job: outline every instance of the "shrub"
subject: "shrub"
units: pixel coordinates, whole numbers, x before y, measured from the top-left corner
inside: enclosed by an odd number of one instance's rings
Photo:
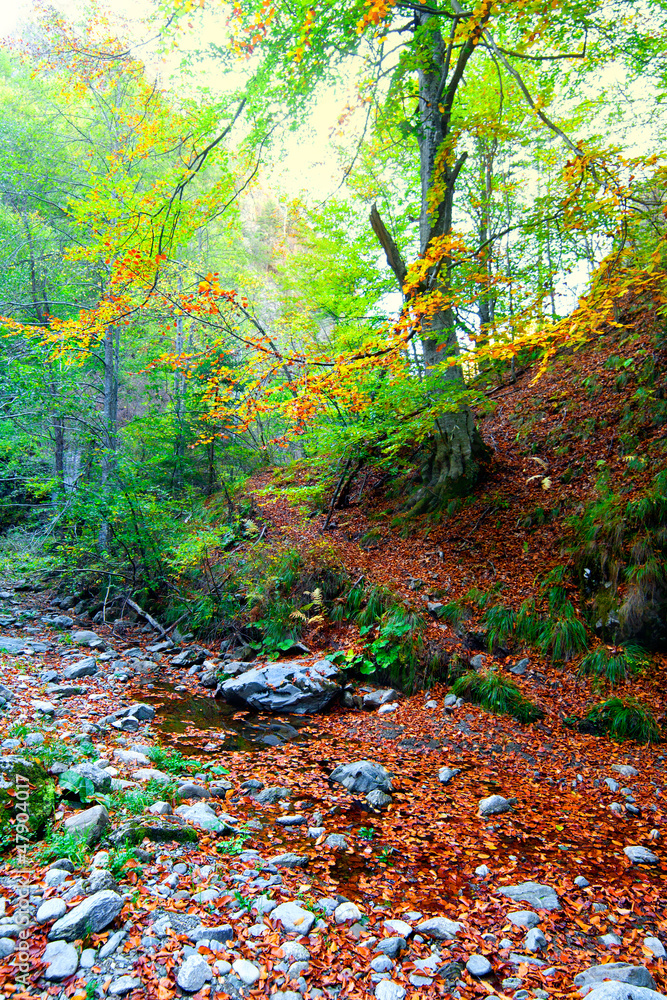
[[[452,691],[457,697],[463,697],[495,714],[509,715],[524,723],[534,722],[545,714],[539,707],[524,697],[517,686],[502,674],[494,670],[488,670],[478,673],[472,671],[465,674],[453,684]]]
[[[484,623],[488,631],[488,646],[489,652],[493,651],[494,646],[506,644],[512,638],[516,624],[516,614],[513,610],[502,605],[497,605],[488,609],[484,616]]]
[[[589,652],[582,660],[579,669],[579,674],[604,677],[613,685],[622,682],[630,675],[637,672],[647,660],[645,652],[641,647],[633,645],[627,645],[623,647],[617,647],[599,646]]]
[[[606,734],[613,738],[621,740],[632,740],[638,743],[658,743],[662,741],[662,734],[659,724],[649,708],[636,699],[615,697],[593,707],[584,719],[578,725],[580,731],[594,733],[598,735]]]
[[[572,604],[568,602],[564,607],[562,617],[545,619],[542,623],[539,635],[538,644],[544,654],[551,656],[552,661],[567,661],[577,654],[584,651],[587,646],[586,630],[583,624],[576,616]]]

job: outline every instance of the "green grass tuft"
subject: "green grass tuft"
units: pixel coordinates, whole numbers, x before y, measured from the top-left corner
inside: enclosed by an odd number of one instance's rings
[[[638,743],[657,743],[662,742],[663,737],[659,724],[650,709],[636,699],[615,697],[593,707],[579,726],[580,730],[606,735],[619,740],[632,740]]]
[[[502,674],[494,670],[488,670],[478,673],[472,671],[465,674],[453,683],[452,692],[458,697],[463,697],[493,713],[512,716],[522,723],[529,723],[543,717],[544,711],[524,697],[517,686]]]
[[[634,645],[627,645],[623,647],[617,647],[599,646],[589,652],[582,660],[579,669],[579,674],[604,677],[613,685],[620,683],[633,674],[638,672],[647,661],[647,656],[641,647]]]

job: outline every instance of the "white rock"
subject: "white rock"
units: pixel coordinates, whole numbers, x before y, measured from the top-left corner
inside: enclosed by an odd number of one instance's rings
[[[273,923],[280,922],[287,933],[298,933],[302,935],[307,935],[315,922],[315,915],[309,911],[302,908],[295,901],[288,901],[278,906],[271,911],[270,918]]]
[[[664,995],[649,988],[635,986],[615,981],[606,981],[587,991],[587,1000],[665,1000]]]
[[[45,873],[43,881],[46,888],[54,888],[59,886],[69,878],[69,873],[60,869],[50,869]]]
[[[167,774],[155,768],[140,768],[131,774],[134,781],[144,782],[148,782],[152,780],[162,784],[167,784],[171,782],[171,777]]]
[[[249,961],[243,959],[239,959],[232,963],[232,969],[245,985],[252,986],[260,977],[260,971],[256,965]]]
[[[74,946],[58,939],[47,944],[42,959],[47,966],[43,976],[50,981],[59,982],[74,974],[78,968],[79,956]]]
[[[199,991],[205,983],[211,981],[212,977],[212,971],[205,959],[200,954],[194,954],[187,957],[178,972],[177,977],[177,983],[180,988],[187,992],[194,993]]]
[[[110,996],[122,996],[142,986],[141,978],[128,975],[124,975],[111,983],[108,992]]]
[[[436,917],[422,922],[416,928],[418,933],[424,936],[438,940],[452,940],[462,928],[461,924],[448,918]]]
[[[413,933],[413,929],[411,925],[405,921],[398,919],[390,919],[385,921],[383,925],[390,933],[407,939]]]
[[[480,800],[478,808],[478,815],[481,817],[505,813],[512,810],[512,803],[507,799],[502,796],[495,794]]]
[[[447,767],[446,766],[439,769],[438,776],[438,780],[443,784],[449,783],[454,777],[460,773],[460,769]]]
[[[38,923],[45,923],[50,921],[59,919],[66,912],[67,908],[66,903],[61,899],[54,898],[48,900],[41,904],[36,914],[36,919]]]
[[[334,915],[335,922],[338,924],[357,921],[362,915],[360,909],[352,902],[346,901],[337,906]]]
[[[405,988],[399,984],[391,980],[383,979],[377,985],[375,991],[376,1000],[403,1000],[406,994]]]
[[[613,771],[619,774],[624,777],[633,777],[639,775],[639,771],[633,766],[629,765],[625,765],[613,764],[611,768]]]
[[[136,751],[119,749],[114,751],[114,757],[123,763],[139,765],[144,765],[150,767],[151,763],[150,759],[144,754]]]
[[[528,931],[525,938],[524,943],[525,948],[530,952],[535,953],[547,947],[547,940],[543,932],[539,928],[535,927]]]
[[[656,937],[649,936],[644,941],[644,946],[657,958],[663,958],[667,957],[667,953],[661,941]]]
[[[532,911],[528,910],[522,910],[508,913],[507,918],[516,926],[531,929],[539,925],[540,919],[538,915]]]
[[[656,854],[642,846],[636,845],[630,845],[624,848],[624,853],[632,863],[645,864],[657,864],[659,860]]]
[[[481,977],[489,974],[492,970],[492,966],[489,960],[484,956],[477,954],[472,954],[466,963],[466,969],[472,976]]]

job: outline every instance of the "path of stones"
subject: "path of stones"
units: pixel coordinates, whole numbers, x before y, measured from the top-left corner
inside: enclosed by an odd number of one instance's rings
[[[517,1000],[589,993],[594,1000],[656,1000],[666,986],[667,892],[661,832],[664,819],[665,758],[659,751],[607,744],[606,766],[600,766],[600,743],[562,729],[555,718],[525,728],[445,698],[444,690],[400,700],[390,693],[365,692],[368,711],[336,709],[310,722],[303,741],[282,743],[265,717],[263,751],[223,752],[220,732],[189,735],[186,755],[201,764],[177,780],[156,768],[149,755],[160,738],[159,685],[169,679],[183,698],[214,685],[219,660],[201,647],[172,645],[139,634],[83,631],[45,596],[1,591],[3,739],[0,795],[13,784],[18,761],[39,761],[55,740],[89,754],[70,770],[87,777],[99,792],[164,786],[141,816],[120,817],[117,809],[59,798],[55,826],[87,839],[90,847],[81,868],[62,858],[21,868],[9,853],[0,875],[0,983],[6,996],[129,996],[138,998],[275,996],[280,1000],[323,997],[512,996]],[[135,843],[139,861],[111,872],[119,848]],[[22,982],[15,961],[27,939],[31,974]],[[67,765],[55,763],[50,774],[61,777]],[[208,765],[224,765],[228,773],[216,775]]]

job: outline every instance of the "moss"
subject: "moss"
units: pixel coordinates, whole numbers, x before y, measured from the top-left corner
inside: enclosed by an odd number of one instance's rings
[[[16,824],[16,819],[19,809],[15,794],[17,788],[25,787],[23,782],[17,776],[25,778],[29,783],[29,792],[26,811],[29,818],[28,825],[31,839],[37,838],[54,812],[55,804],[55,784],[46,771],[40,764],[13,755],[0,758],[0,769],[5,787],[0,788],[0,830],[4,836],[10,835]]]

